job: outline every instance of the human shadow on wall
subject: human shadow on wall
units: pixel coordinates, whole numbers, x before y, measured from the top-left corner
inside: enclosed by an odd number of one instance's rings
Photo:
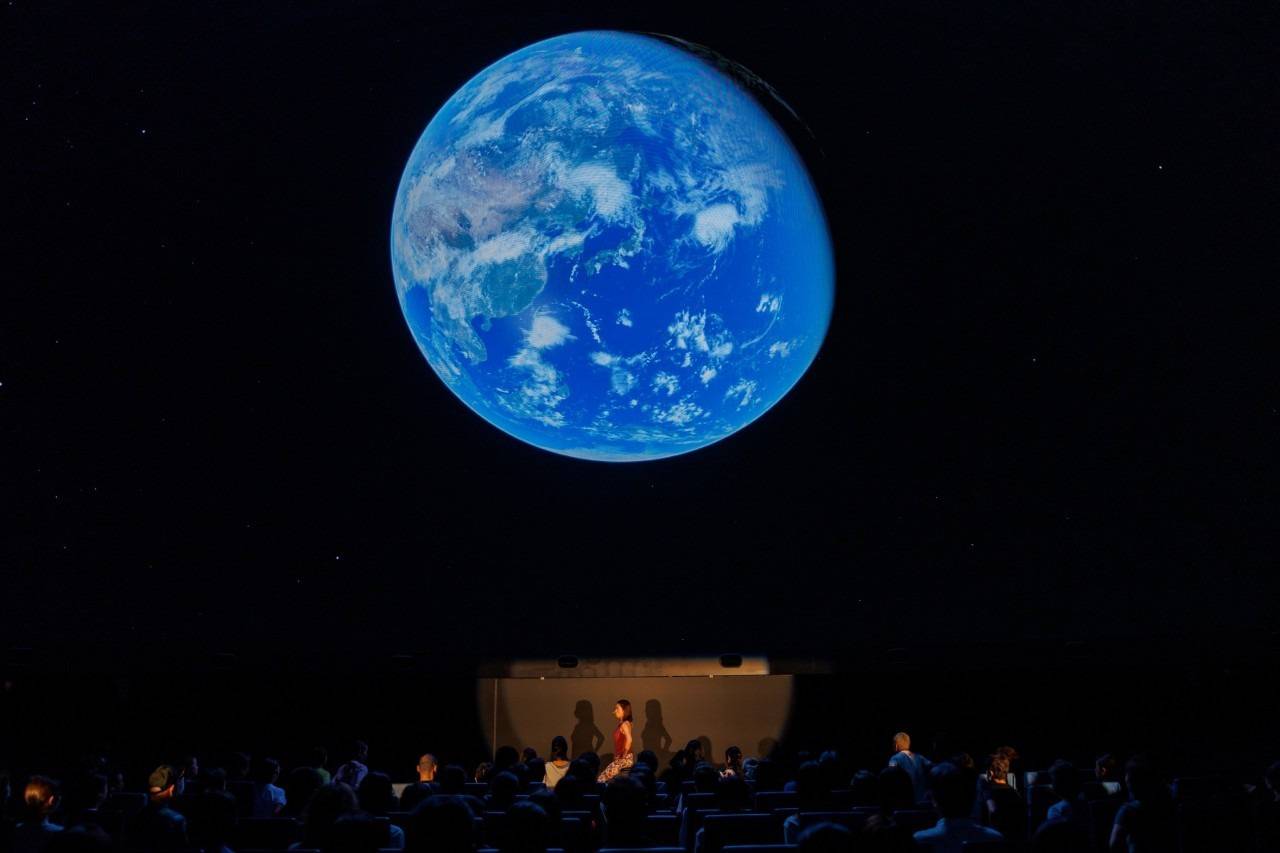
[[[774,737],[765,737],[758,742],[757,749],[757,756],[761,759],[774,757],[774,753],[778,748],[779,743]]]
[[[582,698],[576,702],[573,714],[577,721],[571,733],[570,742],[570,758],[576,758],[586,752],[598,752],[605,739],[604,735],[595,724],[593,704],[588,700]]]
[[[702,760],[711,764],[719,768],[722,767],[723,757],[715,754],[712,750],[712,743],[710,739],[707,735],[700,735],[695,739],[701,744]]]
[[[645,725],[640,734],[641,750],[652,750],[657,758],[659,768],[665,768],[669,764],[672,754],[671,750],[672,738],[664,724],[662,705],[658,699],[649,699],[645,705]]]

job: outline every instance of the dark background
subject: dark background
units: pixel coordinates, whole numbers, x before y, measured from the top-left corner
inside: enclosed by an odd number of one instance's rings
[[[4,282],[0,292],[1,635],[8,671],[244,668],[467,673],[479,657],[742,652],[817,656],[849,663],[903,657],[926,679],[931,661],[978,666],[1013,656],[1026,668],[1122,657],[1139,671],[1181,660],[1203,672],[1276,651],[1277,237],[1280,135],[1275,14],[1223,4],[784,4],[753,13],[736,4],[646,4],[642,11],[510,3],[10,3],[0,9]],[[631,466],[586,463],[534,450],[487,426],[453,397],[420,356],[401,318],[388,266],[391,201],[409,152],[437,108],[472,75],[515,49],[551,35],[594,27],[658,31],[710,46],[767,79],[805,120],[825,155],[811,158],[838,252],[837,313],[820,357],[786,400],[738,435],[685,457]]]

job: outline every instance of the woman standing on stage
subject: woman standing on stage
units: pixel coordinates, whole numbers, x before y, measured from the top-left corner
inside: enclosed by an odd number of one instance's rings
[[[620,721],[614,733],[615,756],[613,760],[598,776],[598,782],[608,782],[625,769],[629,769],[634,765],[635,757],[632,751],[632,718],[631,703],[626,699],[621,699],[614,705],[613,716]]]

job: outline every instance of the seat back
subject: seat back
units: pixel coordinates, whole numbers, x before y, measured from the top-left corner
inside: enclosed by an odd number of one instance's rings
[[[987,795],[995,802],[995,810],[990,817],[990,825],[1001,833],[1008,840],[1022,841],[1028,839],[1028,808],[1019,792],[1006,786],[994,786]]]
[[[237,802],[237,815],[246,818],[251,816],[253,812],[255,793],[253,782],[244,780],[229,780],[226,784],[227,791],[233,795]]]
[[[938,817],[932,810],[916,809],[909,810],[898,810],[893,813],[894,822],[898,825],[904,827],[906,831],[913,833],[925,829],[931,828],[937,823]]]
[[[239,818],[233,831],[230,846],[236,850],[244,848],[255,849],[284,850],[301,836],[299,822],[291,818]]]
[[[756,793],[754,804],[756,811],[763,812],[770,812],[782,809],[793,809],[798,807],[798,796],[795,792],[770,791]]]
[[[875,814],[875,810],[869,811],[840,811],[800,812],[798,817],[800,826],[802,830],[814,825],[826,822],[841,825],[855,833],[860,832],[871,814]]]
[[[146,808],[149,798],[146,793],[117,791],[110,794],[103,803],[102,810],[114,812],[124,815],[126,818],[136,814]]]
[[[651,814],[646,817],[646,830],[655,843],[665,846],[675,847],[679,845],[680,820],[675,814]]]
[[[770,844],[782,842],[782,819],[775,814],[741,813],[707,814],[702,825],[704,843],[702,849],[708,853],[718,853],[723,847],[734,844]]]
[[[1084,806],[1087,812],[1089,830],[1096,850],[1108,850],[1113,824],[1121,803],[1115,798],[1105,798],[1086,802]]]
[[[686,793],[681,800],[681,807],[684,809],[698,809],[703,810],[714,809],[718,807],[717,795],[713,793]]]

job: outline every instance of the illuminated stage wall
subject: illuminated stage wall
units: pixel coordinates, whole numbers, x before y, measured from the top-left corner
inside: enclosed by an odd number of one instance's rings
[[[792,675],[661,675],[657,676],[481,678],[478,683],[478,701],[483,729],[492,746],[533,747],[540,756],[547,756],[552,738],[560,734],[569,742],[571,757],[595,749],[606,763],[613,758],[614,703],[621,697],[632,701],[634,750],[650,749],[657,753],[661,767],[692,738],[702,740],[704,755],[719,763],[727,746],[738,745],[747,756],[767,754],[785,728],[792,700]]]

